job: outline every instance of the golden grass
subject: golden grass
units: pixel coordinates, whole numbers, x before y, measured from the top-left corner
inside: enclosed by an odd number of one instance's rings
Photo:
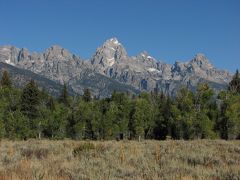
[[[37,179],[57,179],[61,180],[74,179],[130,179],[181,179],[185,180],[196,179],[240,179],[240,141],[206,140],[184,141],[159,141],[149,140],[140,142],[134,141],[83,141],[63,140],[59,141],[43,140],[14,141],[2,140],[0,143],[0,180]]]

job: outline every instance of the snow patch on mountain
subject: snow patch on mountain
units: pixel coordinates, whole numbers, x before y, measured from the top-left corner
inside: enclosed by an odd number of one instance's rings
[[[148,71],[151,72],[161,72],[155,68],[148,68]]]
[[[10,61],[12,60],[8,59],[4,61],[6,62],[6,63],[10,65],[15,66],[15,64]]]
[[[114,64],[114,58],[108,58],[107,61],[108,61],[108,65],[111,66]]]
[[[110,41],[114,43],[116,45],[121,45],[116,38],[111,38]]]
[[[112,47],[110,47],[111,50],[116,51],[116,49]]]

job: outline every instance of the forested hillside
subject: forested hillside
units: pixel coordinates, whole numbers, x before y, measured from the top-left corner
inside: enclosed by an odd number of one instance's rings
[[[105,140],[118,138],[141,139],[164,139],[168,138],[177,139],[191,139],[210,138],[235,139],[240,138],[240,76],[238,70],[229,84],[228,90],[215,94],[213,90],[206,84],[199,84],[195,93],[184,87],[177,93],[176,97],[165,96],[164,93],[156,91],[151,93],[142,93],[138,96],[131,94],[114,92],[110,98],[100,99],[92,97],[91,92],[87,89],[84,90],[84,95],[76,97],[69,96],[65,85],[59,98],[54,98],[44,91],[38,89],[37,84],[32,80],[22,89],[18,89],[12,86],[11,79],[7,71],[2,74],[0,93],[0,137],[14,139],[42,138],[59,139],[67,138],[76,139],[89,139],[96,140],[103,139]]]

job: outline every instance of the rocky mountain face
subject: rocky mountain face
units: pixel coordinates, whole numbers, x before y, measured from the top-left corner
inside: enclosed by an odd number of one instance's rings
[[[60,95],[63,88],[63,85],[54,81],[50,80],[49,79],[42,76],[34,73],[28,70],[21,69],[5,63],[1,62],[0,63],[0,79],[4,71],[8,71],[8,72],[10,75],[14,85],[15,86],[19,88],[22,88],[33,78],[38,85],[40,89],[42,89],[46,90],[52,95],[56,97],[57,97]],[[69,88],[68,86],[68,93],[71,95],[75,95],[75,93],[70,86]]]
[[[19,49],[12,46],[4,46],[0,48],[0,61],[7,63],[16,67],[29,70],[36,73],[44,76],[52,80],[58,81],[62,84],[69,81],[73,77],[79,74],[83,68],[84,64],[82,60],[78,57],[70,53],[65,49],[58,46],[53,46],[49,48],[43,53],[35,53],[37,52],[30,53],[26,48]]]
[[[42,53],[30,52],[24,48],[20,49],[12,46],[4,46],[0,47],[0,62],[6,63],[17,68],[24,69],[35,73],[55,82],[62,84],[66,83],[77,93],[82,93],[84,88],[90,88],[95,95],[100,96],[109,96],[113,90],[122,91],[126,91],[134,93],[138,93],[141,91],[153,91],[157,89],[173,96],[181,86],[186,86],[194,90],[199,82],[208,82],[211,86],[217,90],[225,87],[232,77],[229,72],[216,69],[203,54],[198,54],[191,60],[187,62],[176,62],[172,65],[157,60],[144,51],[135,57],[128,56],[124,46],[115,38],[107,40],[101,47],[99,47],[93,55],[90,60],[84,60],[61,47],[57,46],[52,46]]]
[[[154,58],[144,51],[135,57],[129,57],[126,52],[123,46],[118,41],[115,37],[105,42],[101,47],[97,49],[96,53],[92,56],[91,63],[96,71],[106,76],[125,84],[129,84],[140,90],[151,91],[157,88],[159,90],[169,94],[174,95],[181,86],[186,86],[194,90],[199,82],[208,82],[213,88],[218,89],[224,88],[231,79],[232,78],[230,73],[226,71],[219,70],[213,67],[213,65],[209,63],[208,59],[202,54],[198,54],[191,60],[187,62],[176,62],[172,65],[159,61]]]

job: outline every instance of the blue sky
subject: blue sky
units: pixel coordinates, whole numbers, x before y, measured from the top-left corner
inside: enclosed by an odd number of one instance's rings
[[[136,55],[144,50],[157,59],[172,63],[177,60],[183,61],[191,59],[198,52],[204,53],[217,68],[226,69],[233,72],[240,67],[240,0],[134,0],[20,0],[0,0],[0,17],[1,21],[0,32],[0,45],[10,44],[20,47],[25,47],[33,51],[42,51],[55,43],[66,48],[83,58],[90,58],[94,51],[98,47],[106,40],[112,37],[117,37],[124,46],[130,56]]]

